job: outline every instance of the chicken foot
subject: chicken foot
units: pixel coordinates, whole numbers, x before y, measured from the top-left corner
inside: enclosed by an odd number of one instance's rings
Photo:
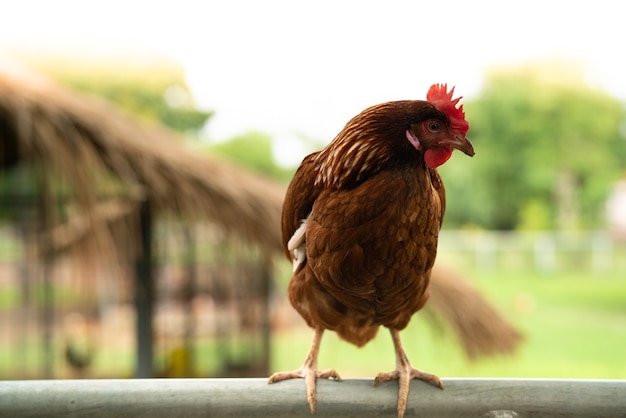
[[[317,359],[321,340],[324,330],[320,328],[315,330],[315,334],[308,353],[302,366],[296,370],[284,372],[279,372],[272,374],[269,378],[268,383],[272,383],[293,378],[304,378],[307,392],[307,401],[312,415],[315,411],[316,407],[316,380],[320,378],[342,380],[334,369],[329,369],[321,371],[317,371]]]
[[[396,356],[396,370],[389,372],[382,372],[377,375],[373,383],[374,387],[383,381],[398,380],[399,389],[398,390],[398,400],[397,409],[399,418],[403,417],[406,410],[410,383],[411,380],[416,379],[422,380],[440,388],[443,389],[443,385],[440,379],[435,375],[418,370],[412,367],[404,350],[402,344],[398,330],[390,329],[394,345]]]

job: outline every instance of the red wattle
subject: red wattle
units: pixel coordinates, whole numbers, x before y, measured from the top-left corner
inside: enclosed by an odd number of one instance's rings
[[[424,158],[426,165],[430,168],[436,168],[441,165],[445,163],[452,155],[452,149],[449,147],[436,147],[438,148],[427,149],[424,154]]]

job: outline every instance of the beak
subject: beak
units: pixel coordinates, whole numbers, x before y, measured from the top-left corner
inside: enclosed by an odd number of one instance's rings
[[[461,151],[470,157],[474,156],[475,153],[472,145],[465,135],[457,134],[450,140],[446,142],[453,148]]]

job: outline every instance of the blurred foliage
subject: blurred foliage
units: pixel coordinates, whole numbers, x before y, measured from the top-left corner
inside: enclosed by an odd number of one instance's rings
[[[466,103],[465,108],[471,124],[470,137],[478,153],[473,159],[456,152],[452,161],[440,168],[449,195],[445,225],[448,229],[472,227],[505,230],[526,230],[600,228],[604,226],[605,201],[614,183],[626,169],[626,141],[623,128],[626,121],[624,105],[608,94],[587,86],[581,69],[566,63],[544,62],[505,70],[494,71],[487,77],[484,89],[476,99]],[[288,182],[294,170],[285,170],[276,164],[271,153],[272,138],[262,133],[251,132],[210,147],[211,152],[224,156],[254,171]]]
[[[464,106],[471,126],[469,136],[476,148],[476,157],[469,159],[460,155],[440,169],[449,194],[446,227],[473,225],[489,229],[555,229],[598,228],[604,225],[604,205],[610,189],[626,168],[626,141],[624,137],[625,109],[620,102],[606,93],[589,87],[577,68],[553,63],[544,63],[491,72],[480,96]]]
[[[57,55],[34,58],[28,57],[23,59],[36,69],[50,76],[62,84],[74,89],[102,97],[116,106],[145,120],[160,123],[182,133],[193,134],[201,130],[213,112],[198,109],[185,79],[184,69],[178,64],[166,58],[152,57],[126,57],[122,56],[106,57],[68,57]]]
[[[456,152],[451,161],[440,168],[448,194],[445,228],[463,228],[472,227],[503,230],[600,228],[604,226],[604,205],[611,188],[626,170],[626,112],[623,104],[607,93],[588,86],[580,68],[568,63],[544,62],[493,71],[487,75],[484,86],[478,97],[464,104],[471,127],[469,135],[477,151],[473,159]],[[68,86],[98,95],[147,120],[157,121],[186,134],[196,135],[213,113],[197,109],[185,80],[183,69],[176,63],[160,59],[146,60],[108,61],[48,59],[35,66]],[[272,154],[273,137],[259,132],[248,132],[221,143],[201,144],[201,150],[228,159],[245,168],[286,183],[290,180],[296,167],[286,169],[277,164]]]
[[[242,167],[285,183],[289,182],[294,173],[294,169],[282,167],[276,163],[272,153],[272,137],[262,132],[251,131],[251,132],[236,136],[225,142],[212,144],[204,149],[209,153],[223,157]]]

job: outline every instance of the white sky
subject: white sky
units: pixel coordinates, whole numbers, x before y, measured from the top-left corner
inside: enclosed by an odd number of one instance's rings
[[[3,5],[0,14],[0,49],[37,49],[72,51],[114,51],[167,54],[185,66],[189,83],[200,106],[217,111],[208,128],[209,135],[219,141],[252,129],[266,132],[277,138],[280,159],[298,163],[304,151],[298,148],[298,135],[304,135],[325,142],[330,141],[350,117],[366,107],[387,100],[422,99],[431,83],[444,82],[457,86],[457,94],[470,97],[479,91],[486,68],[495,64],[520,63],[531,59],[556,57],[572,59],[585,64],[590,82],[626,101],[626,22],[622,2],[597,0],[593,2],[536,0],[514,1],[367,1],[337,0],[201,1],[65,0],[39,1],[19,0]]]

